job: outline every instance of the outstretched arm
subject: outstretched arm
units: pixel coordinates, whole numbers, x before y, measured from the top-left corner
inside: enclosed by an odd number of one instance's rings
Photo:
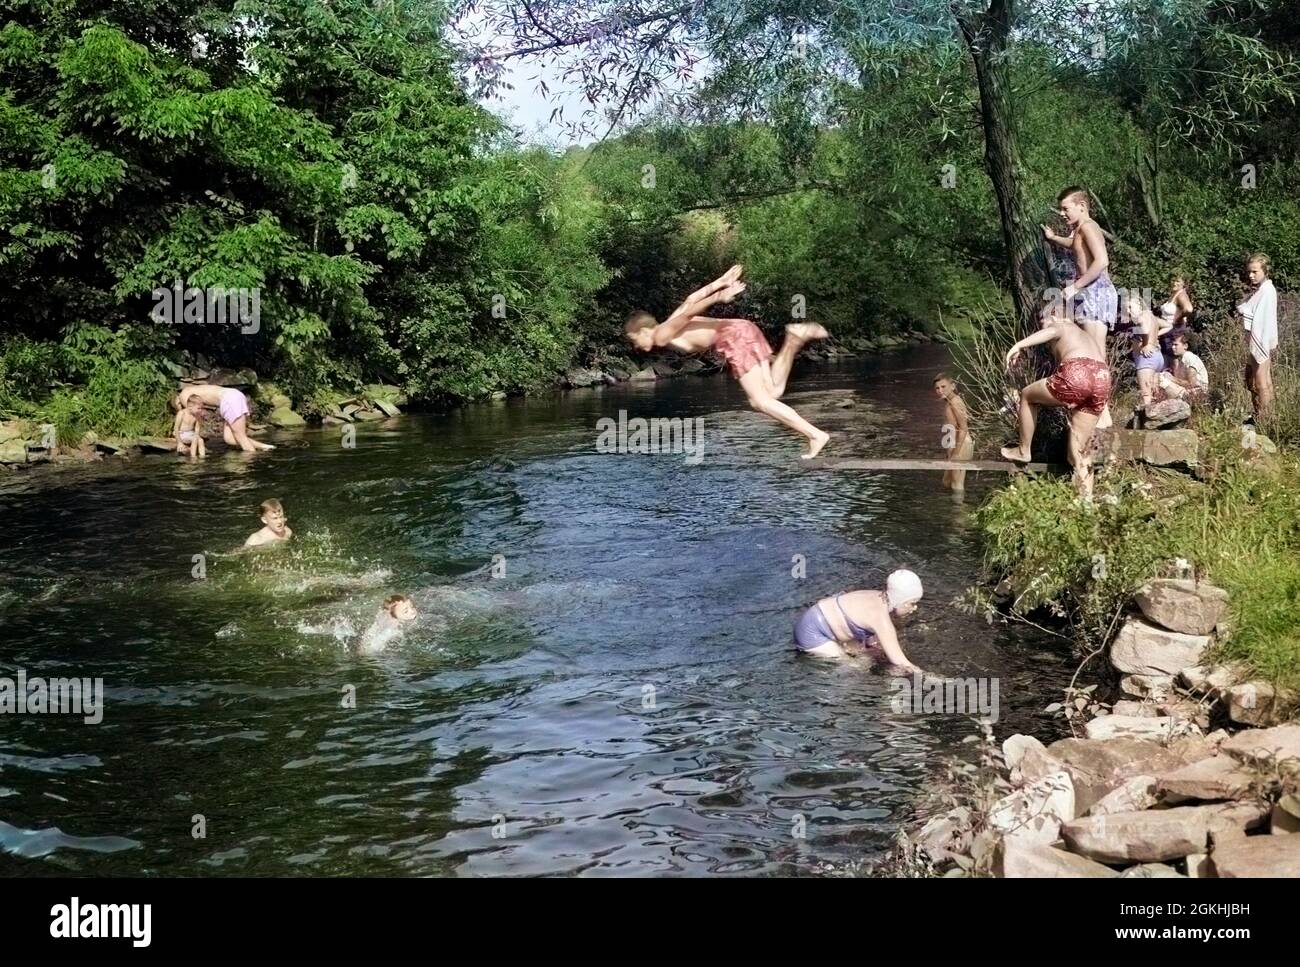
[[[1006,365],[1009,370],[1022,349],[1037,345],[1045,344],[1058,338],[1061,333],[1059,323],[1045,327],[1016,343],[1008,352],[1006,358]]]
[[[684,302],[663,322],[656,327],[653,338],[656,346],[666,346],[697,318],[718,302],[731,300],[746,287],[738,281],[742,269],[740,265],[735,265],[716,280],[690,294]]]
[[[1063,236],[1058,235],[1051,230],[1046,224],[1041,224],[1045,239],[1050,243],[1062,247],[1070,247],[1073,243],[1073,235]]]
[[[891,664],[905,670],[920,673],[922,670],[910,662],[900,646],[894,626],[887,610],[881,605],[880,610],[881,614],[873,626],[879,645]]]

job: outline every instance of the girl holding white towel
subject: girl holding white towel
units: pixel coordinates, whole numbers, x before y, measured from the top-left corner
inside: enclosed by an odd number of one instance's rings
[[[1268,414],[1273,400],[1273,386],[1271,376],[1271,358],[1278,345],[1277,313],[1278,307],[1277,292],[1270,278],[1271,260],[1263,253],[1255,253],[1248,258],[1245,266],[1247,279],[1252,288],[1245,301],[1236,307],[1242,320],[1247,356],[1245,375],[1246,386],[1251,393],[1255,419]]]

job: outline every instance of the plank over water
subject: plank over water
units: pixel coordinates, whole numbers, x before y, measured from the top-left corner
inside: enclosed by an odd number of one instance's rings
[[[1006,461],[881,458],[819,458],[803,461],[808,467],[841,470],[866,470],[870,471],[909,470],[947,471],[952,470],[1006,472],[1068,472],[1069,468],[1062,465],[1039,463],[1018,464]]]

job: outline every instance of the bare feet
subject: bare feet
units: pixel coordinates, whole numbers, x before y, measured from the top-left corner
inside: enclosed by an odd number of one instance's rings
[[[1007,460],[1016,463],[1026,463],[1030,462],[1030,454],[1024,452],[1019,446],[1015,447],[1003,447],[1000,451],[1003,457]]]
[[[829,440],[829,434],[823,431],[817,431],[817,435],[810,439],[808,450],[802,456],[803,459],[812,459],[817,457]]]
[[[786,325],[786,331],[789,336],[804,342],[812,340],[829,338],[829,333],[821,324],[811,323],[795,323]]]

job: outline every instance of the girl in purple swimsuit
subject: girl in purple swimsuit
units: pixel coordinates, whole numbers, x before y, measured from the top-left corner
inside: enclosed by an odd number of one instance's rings
[[[853,591],[822,599],[806,610],[797,621],[794,630],[794,644],[800,652],[818,657],[842,658],[848,654],[844,645],[879,648],[893,665],[906,671],[921,672],[902,652],[893,623],[893,616],[905,617],[914,611],[923,594],[922,584],[918,576],[910,570],[898,570],[890,574],[885,591],[863,590]]]

